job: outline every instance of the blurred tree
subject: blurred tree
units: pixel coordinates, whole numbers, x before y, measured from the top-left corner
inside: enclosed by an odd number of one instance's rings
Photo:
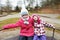
[[[45,7],[47,6],[52,8],[56,7],[56,5],[60,4],[60,0],[47,0],[42,2],[42,6]]]
[[[1,0],[0,1],[0,15],[2,15],[2,7]]]
[[[57,5],[60,4],[60,0],[20,0],[17,2],[17,5],[18,7],[16,7],[16,11],[18,9],[20,10],[22,5],[24,4],[28,10],[31,10],[31,11],[36,9],[41,9],[45,7],[49,7],[54,9],[57,9],[58,6]],[[11,13],[11,8],[12,7],[11,4],[10,4],[11,2],[9,0],[7,0],[6,4],[7,3],[6,10],[9,15]],[[0,6],[1,6],[1,3],[0,3]],[[0,9],[3,9],[0,7]],[[1,1],[0,1],[1,2]],[[1,14],[2,14],[2,13]]]
[[[7,0],[6,4],[7,3],[6,9],[8,10],[6,10],[8,15],[9,14],[11,13],[11,7],[10,2],[11,1]]]
[[[15,10],[18,12],[20,12],[20,9],[17,5]]]

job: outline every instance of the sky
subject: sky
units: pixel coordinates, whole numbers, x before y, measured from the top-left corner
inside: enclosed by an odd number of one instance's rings
[[[19,0],[9,0],[11,3],[11,5],[16,6],[18,1]],[[6,5],[7,1],[8,0],[0,0],[2,5],[6,6],[7,4]]]
[[[17,5],[18,4],[19,6],[18,2],[20,1],[21,6],[22,4],[22,0],[9,0],[10,4],[12,8],[13,11]],[[3,7],[6,6],[7,6],[7,0],[0,0],[1,3]]]
[[[12,10],[14,10],[17,5],[20,7],[25,6],[23,5],[28,6],[30,2],[29,0],[28,2],[25,0],[25,2],[24,4],[24,0],[9,0],[10,2],[11,7],[12,5]],[[34,0],[32,4],[31,2],[31,7],[33,7],[33,9],[36,5],[37,4],[41,7],[42,4],[41,3],[42,1],[46,1],[44,0]],[[7,6],[7,0],[0,0],[0,1],[2,5],[3,6]]]

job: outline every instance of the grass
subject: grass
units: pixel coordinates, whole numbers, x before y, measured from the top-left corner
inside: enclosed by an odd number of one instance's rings
[[[2,26],[8,24],[17,22],[19,19],[20,18],[11,18],[6,20],[0,21],[0,28],[1,30]]]
[[[60,16],[58,16],[57,19],[60,19]]]

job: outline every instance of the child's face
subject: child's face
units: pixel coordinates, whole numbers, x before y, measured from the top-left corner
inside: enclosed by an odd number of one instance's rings
[[[33,18],[35,21],[38,20],[37,16],[34,16]]]
[[[22,17],[25,21],[28,20],[29,15],[27,14],[23,15]]]
[[[28,14],[26,14],[21,17],[25,18],[28,18]]]

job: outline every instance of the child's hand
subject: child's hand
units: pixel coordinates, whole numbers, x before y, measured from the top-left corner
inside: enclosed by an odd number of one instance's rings
[[[5,30],[3,29],[4,28],[0,29],[0,31]]]
[[[51,24],[52,28],[55,29],[54,25]]]
[[[3,30],[1,29],[0,29],[1,32]]]
[[[52,28],[55,29],[55,27]]]

